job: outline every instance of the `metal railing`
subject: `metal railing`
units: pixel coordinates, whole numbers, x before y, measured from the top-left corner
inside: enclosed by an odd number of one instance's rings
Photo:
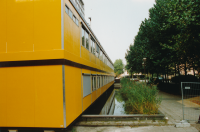
[[[198,82],[181,82],[182,101],[183,116],[183,120],[195,121],[199,121],[200,113],[200,83]]]

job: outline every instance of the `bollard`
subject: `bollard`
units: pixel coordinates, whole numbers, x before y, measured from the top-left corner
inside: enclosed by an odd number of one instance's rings
[[[198,122],[200,125],[200,114],[199,116]]]

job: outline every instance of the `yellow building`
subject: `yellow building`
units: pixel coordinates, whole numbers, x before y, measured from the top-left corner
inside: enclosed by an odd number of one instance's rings
[[[95,35],[87,24],[83,16],[75,5],[74,0],[0,0],[0,14],[1,18],[0,25],[0,108],[0,127],[18,127],[49,128],[65,128],[70,124],[100,96],[104,92],[114,83],[114,70],[112,62],[99,42]]]

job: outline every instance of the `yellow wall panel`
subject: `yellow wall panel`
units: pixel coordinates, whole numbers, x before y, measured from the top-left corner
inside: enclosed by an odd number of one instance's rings
[[[74,23],[73,21],[65,11],[64,14],[64,49],[68,51],[69,52],[73,53],[73,27]],[[80,56],[80,52],[79,53],[79,58]],[[80,50],[80,46],[79,49]]]
[[[97,74],[97,72],[93,71],[91,71],[91,74]]]
[[[89,51],[85,48],[86,47],[81,46],[81,55],[82,61],[90,61]],[[87,63],[88,62],[84,63],[87,64]]]
[[[34,0],[34,47],[35,51],[40,50],[44,50],[61,49],[61,0]]]
[[[94,54],[90,53],[91,61],[92,63],[96,64],[96,58]]]
[[[34,127],[34,115],[35,117],[34,108],[34,102],[35,104],[34,95],[33,75],[33,67],[14,67],[12,68],[6,68],[7,74],[7,93],[6,91],[7,97],[6,95],[7,103],[7,125],[8,127],[12,126],[21,127]]]
[[[0,0],[0,14],[1,18],[0,23],[0,37],[1,35],[0,40],[0,53],[5,52],[6,52],[6,25],[7,27],[6,22],[6,1],[8,0]]]
[[[92,104],[97,98],[97,90],[96,90],[92,92]]]
[[[101,88],[97,89],[97,99],[99,97],[101,93],[100,94],[100,89]]]
[[[25,2],[13,0],[7,0],[7,51],[10,52],[29,51],[33,51],[33,43],[34,45],[33,36],[33,26],[34,28],[33,21],[33,1],[27,1]]]
[[[0,61],[12,61],[27,60],[37,60],[52,59],[64,58],[64,50],[53,50],[51,51],[42,51],[30,52],[26,52],[10,53],[0,53]]]
[[[83,98],[83,111],[85,111],[91,104],[91,95],[92,94],[88,95],[87,96]]]
[[[38,127],[54,127],[58,128],[64,126],[63,105],[63,91],[62,72],[62,66],[39,66],[34,68],[34,72],[35,72],[34,76],[35,88],[35,126]]]
[[[90,74],[91,73],[90,70],[82,69],[82,73],[85,73]]]
[[[82,112],[82,98],[81,81],[81,77],[82,77],[81,73],[81,69],[69,66],[65,66],[65,90],[66,108],[66,120],[67,126],[71,124]]]
[[[80,24],[78,27],[75,23],[69,16],[65,11],[64,13],[64,40],[65,46],[64,46],[67,51],[72,53],[75,54],[75,55],[80,57],[80,32],[81,28]],[[78,15],[71,5],[71,4],[68,3],[70,2],[65,0],[65,4],[67,4],[70,9],[79,21],[79,17]],[[68,57],[67,55],[66,57]]]
[[[0,84],[1,82],[0,89],[1,92],[0,93],[0,127],[6,127],[7,125],[7,72],[6,68],[0,68]]]
[[[74,30],[74,36],[73,41],[74,39],[73,49],[73,53],[79,56],[80,56],[80,30],[81,26],[79,25],[78,27],[75,23],[74,27],[75,26],[73,30]]]

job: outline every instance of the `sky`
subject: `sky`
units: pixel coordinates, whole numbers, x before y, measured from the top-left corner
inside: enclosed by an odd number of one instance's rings
[[[135,36],[137,35],[141,23],[144,19],[149,17],[149,9],[152,8],[155,3],[155,0],[83,0],[85,8],[85,18],[88,23],[90,23],[88,17],[91,17],[92,21],[91,22],[91,27],[93,31],[103,47],[106,52],[112,61],[114,63],[116,59],[122,59],[124,64],[126,64],[125,58],[125,54],[129,48],[130,44],[133,44]]]

